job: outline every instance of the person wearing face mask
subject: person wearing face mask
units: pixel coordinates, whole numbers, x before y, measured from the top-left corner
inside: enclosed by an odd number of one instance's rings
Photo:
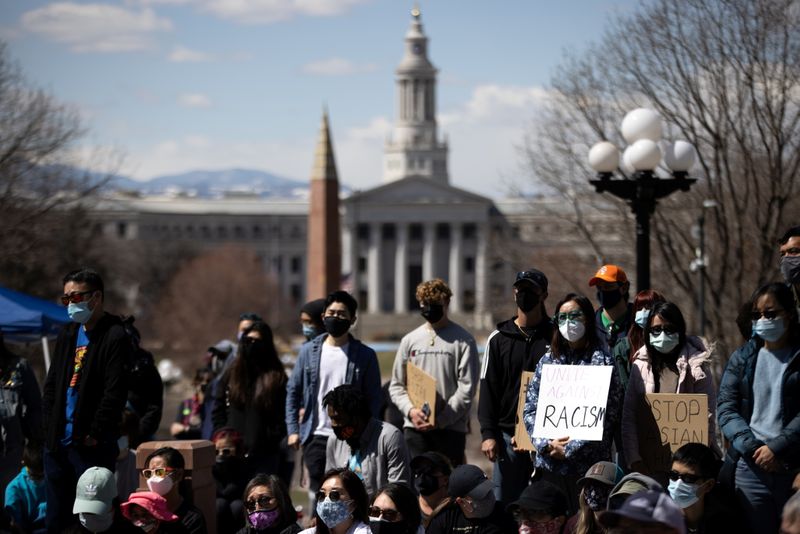
[[[602,266],[589,281],[589,287],[597,287],[597,300],[600,305],[596,312],[595,327],[597,331],[597,336],[603,350],[611,354],[617,344],[624,339],[634,318],[632,305],[628,302],[629,298],[630,284],[624,270],[615,265],[608,264]]]
[[[451,504],[433,518],[426,530],[426,534],[449,534],[455,532],[466,534],[490,534],[507,532],[514,529],[509,518],[503,513],[503,509],[496,501],[494,494],[494,484],[478,466],[466,464],[455,468],[449,477],[448,486],[448,493],[452,500]]]
[[[680,309],[672,302],[662,302],[654,305],[644,331],[644,344],[635,355],[623,408],[622,427],[623,450],[630,469],[651,476],[666,486],[671,460],[670,451],[641,437],[648,427],[647,421],[652,419],[650,408],[646,401],[646,393],[669,393],[706,394],[708,402],[708,445],[717,450],[714,415],[716,411],[716,390],[711,373],[711,354],[700,338],[686,335],[686,324]]]
[[[212,438],[216,453],[216,459],[212,472],[216,486],[216,512],[217,534],[231,534],[242,527],[244,505],[242,495],[249,478],[249,470],[242,455],[243,439],[242,434],[231,428],[223,428],[215,432]]]
[[[181,534],[186,532],[185,528],[178,520],[178,516],[169,511],[165,499],[155,492],[132,492],[127,501],[120,506],[122,515],[140,532],[144,532],[148,534]]]
[[[603,350],[595,324],[595,314],[589,299],[582,295],[569,293],[557,305],[556,320],[558,327],[554,334],[550,348],[540,360],[527,390],[523,414],[525,426],[536,450],[535,468],[542,478],[557,485],[568,497],[568,509],[571,514],[577,512],[579,506],[577,481],[597,461],[609,461],[611,457],[611,444],[619,419],[622,401],[622,391],[618,374],[611,355]],[[557,439],[534,438],[534,422],[536,417],[543,366],[549,364],[611,366],[612,370],[607,399],[602,441],[588,441],[571,439],[568,435]]]
[[[43,389],[42,402],[43,427],[45,435],[44,463],[48,505],[46,518],[47,528],[53,532],[58,532],[72,520],[69,506],[74,500],[76,483],[81,474],[92,466],[105,467],[113,472],[118,454],[119,422],[128,394],[126,367],[132,360],[132,345],[120,319],[104,311],[104,285],[101,277],[94,270],[82,269],[68,273],[63,280],[63,295],[61,299],[72,322],[63,328],[56,342],[52,360]]]
[[[395,358],[389,390],[392,401],[405,416],[404,434],[409,451],[413,457],[427,451],[437,451],[447,456],[454,466],[463,464],[468,419],[472,402],[478,383],[478,357],[475,339],[469,332],[448,318],[448,307],[453,293],[442,279],[434,279],[419,284],[416,290],[416,297],[420,305],[420,311],[426,322],[402,338]],[[410,362],[433,377],[436,382],[436,391],[435,424],[431,424],[423,407],[413,405],[408,394],[406,369]]]
[[[606,509],[608,498],[613,488],[623,477],[622,469],[616,464],[609,462],[598,462],[591,467],[583,478],[577,482],[580,488],[579,501],[579,511],[568,520],[564,531],[573,534],[602,534],[606,530],[599,524],[599,513]]]
[[[553,484],[546,481],[541,480],[534,482],[523,491],[518,500],[510,504],[506,509],[514,519],[518,528],[514,530],[520,534],[565,534],[572,531],[566,526],[567,516],[567,499],[562,490]]]
[[[316,526],[304,530],[299,534],[370,534],[368,510],[369,500],[361,479],[348,468],[327,471],[324,475],[322,484],[316,495],[313,518]]]
[[[644,344],[644,330],[648,322],[652,309],[655,304],[666,300],[660,292],[650,289],[638,292],[634,299],[632,308],[634,319],[631,323],[626,336],[615,345],[612,352],[620,378],[623,390],[627,390],[631,367],[637,353]]]
[[[120,512],[115,480],[112,471],[102,467],[91,467],[84,472],[78,480],[75,490],[76,494],[72,509],[72,513],[77,515],[81,527],[73,526],[71,532],[93,533],[126,534],[141,532],[127,521]],[[65,527],[62,531],[69,531]]]
[[[497,329],[489,335],[481,367],[478,412],[482,441],[481,450],[488,459],[494,462],[492,478],[495,484],[495,495],[499,503],[507,504],[515,500],[528,484],[533,467],[529,452],[517,450],[514,436],[516,424],[521,375],[523,371],[534,371],[539,360],[545,353],[553,335],[554,326],[546,310],[544,302],[547,297],[548,280],[544,274],[534,268],[517,273],[513,287],[515,304],[517,309],[516,316],[497,324]]]
[[[333,431],[327,409],[322,406],[323,397],[334,388],[343,384],[351,384],[363,393],[371,414],[379,413],[383,401],[379,366],[375,351],[357,339],[349,331],[355,322],[358,305],[353,296],[344,291],[334,291],[326,298],[323,319],[326,333],[321,335],[302,345],[287,387],[285,421],[288,431],[288,446],[298,450],[302,445],[304,462],[308,470],[309,499],[313,507],[314,497],[321,484],[325,468],[327,442]]]
[[[193,384],[194,391],[191,397],[185,398],[178,406],[175,420],[170,427],[170,434],[175,439],[203,439],[202,432],[206,417],[212,417],[207,412],[206,407],[214,404],[208,396],[211,381],[214,377],[213,372],[207,367],[196,369]]]
[[[244,332],[239,344],[237,359],[221,378],[217,388],[217,398],[214,411],[212,415],[215,431],[225,428],[232,428],[243,436],[244,442],[242,450],[251,473],[279,473],[282,456],[280,446],[283,439],[287,434],[283,417],[285,410],[287,376],[274,344],[272,330],[265,322],[255,321]]]
[[[679,448],[673,455],[668,487],[669,494],[682,511],[685,518],[688,532],[700,534],[721,534],[745,530],[741,527],[744,523],[738,507],[732,506],[730,502],[717,486],[716,481],[721,463],[718,456],[711,448],[699,443],[687,443]]]
[[[334,434],[328,438],[326,450],[326,471],[336,468],[348,468],[359,476],[363,482],[369,495],[374,496],[380,488],[389,483],[411,484],[411,475],[409,465],[410,460],[402,434],[396,427],[371,416],[363,394],[353,386],[344,384],[328,392],[323,399],[323,405],[327,411]]]
[[[720,382],[717,412],[721,431],[731,444],[725,461],[735,467],[735,486],[739,502],[755,532],[778,532],[781,510],[789,497],[795,473],[800,467],[800,356],[800,328],[797,311],[791,288],[781,283],[770,283],[759,288],[753,295],[752,321],[754,337],[731,355]]]
[[[419,495],[418,504],[422,517],[422,524],[426,529],[434,518],[451,503],[447,492],[449,477],[452,471],[451,465],[445,456],[436,452],[427,452],[412,459],[411,468],[414,478],[414,488]]]
[[[184,498],[180,491],[180,484],[183,479],[185,461],[180,452],[171,447],[163,447],[154,451],[146,458],[142,472],[149,490],[162,496],[166,501],[168,510],[178,516],[179,521],[190,534],[207,534],[205,519],[201,511]]]
[[[239,534],[296,534],[302,530],[297,523],[297,515],[288,490],[280,478],[273,475],[258,474],[248,482],[243,494],[244,504],[245,526],[236,533]]]
[[[308,341],[326,332],[323,322],[323,316],[325,309],[325,299],[315,299],[304,304],[300,311],[300,322],[303,335],[306,341]]]
[[[800,309],[800,226],[794,226],[786,231],[783,236],[779,239],[780,265],[780,269],[784,279],[791,288],[794,298],[796,308]]]
[[[421,524],[421,516],[416,495],[407,485],[398,483],[390,483],[382,488],[375,497],[369,509],[370,527],[373,534],[424,534],[425,531]]]

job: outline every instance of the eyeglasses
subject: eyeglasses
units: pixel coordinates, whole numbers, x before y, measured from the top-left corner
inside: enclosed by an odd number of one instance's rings
[[[87,299],[85,297],[92,295],[96,290],[90,290],[88,291],[80,292],[76,292],[69,294],[62,295],[60,298],[62,305],[66,306],[71,303],[80,303]]]
[[[329,310],[325,312],[324,317],[334,317],[342,319],[349,319],[348,312],[345,310]]]
[[[679,479],[689,484],[692,484],[700,480],[702,478],[698,475],[694,475],[686,473],[680,473],[672,469],[669,474],[670,480],[675,481]]]
[[[751,320],[755,321],[759,320],[762,316],[765,318],[770,320],[775,318],[785,310],[779,309],[777,310],[767,310],[761,311],[755,310],[751,312]]]
[[[216,450],[217,457],[218,456],[220,456],[225,457],[234,455],[235,451],[235,449],[231,448],[221,448]]]
[[[319,490],[316,494],[316,501],[323,501],[327,496],[330,501],[336,502],[340,500],[344,500],[342,494],[337,490],[332,490],[326,494],[323,490]]]
[[[556,319],[559,324],[563,324],[570,320],[574,321],[580,319],[584,316],[582,311],[576,310],[569,312],[560,312],[556,314]]]
[[[391,522],[395,522],[399,520],[400,512],[396,510],[390,509],[382,509],[375,506],[371,506],[368,511],[370,517],[375,518],[379,518],[383,517],[386,521]]]
[[[149,469],[145,469],[141,472],[147,480],[153,476],[164,478],[167,474],[176,470],[174,468],[166,467],[160,467],[158,468]]]
[[[271,496],[265,495],[260,495],[258,498],[248,499],[245,505],[248,511],[251,512],[255,511],[258,508],[264,509],[268,509],[276,500],[276,498]]]
[[[671,326],[658,325],[650,327],[650,333],[659,336],[662,332],[668,335],[671,335],[677,333],[677,329],[675,327]]]

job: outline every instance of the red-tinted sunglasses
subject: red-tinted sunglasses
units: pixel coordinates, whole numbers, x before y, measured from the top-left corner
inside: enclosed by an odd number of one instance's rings
[[[65,306],[71,303],[80,303],[87,299],[87,296],[91,296],[96,290],[88,290],[90,291],[78,292],[72,293],[68,295],[62,295],[60,298],[61,303]]]

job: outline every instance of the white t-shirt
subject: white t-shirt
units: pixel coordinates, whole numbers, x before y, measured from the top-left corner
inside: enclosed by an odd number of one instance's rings
[[[333,389],[345,383],[348,359],[347,358],[347,352],[348,344],[339,347],[323,343],[320,360],[319,375],[319,392],[317,400],[318,422],[314,431],[314,435],[329,436],[333,434],[330,418],[328,417],[327,409],[323,407],[322,402],[325,395]]]

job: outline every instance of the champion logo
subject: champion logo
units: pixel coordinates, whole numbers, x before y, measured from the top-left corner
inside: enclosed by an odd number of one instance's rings
[[[90,483],[85,486],[85,492],[86,496],[92,498],[96,496],[98,491],[98,489],[97,485]]]

